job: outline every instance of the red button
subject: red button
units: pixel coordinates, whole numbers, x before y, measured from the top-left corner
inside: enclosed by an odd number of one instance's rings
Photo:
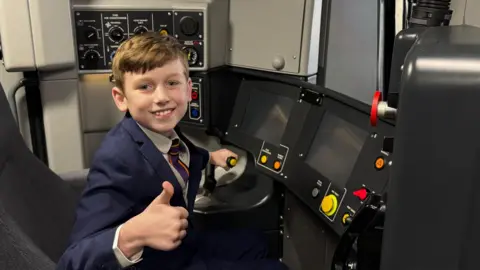
[[[191,95],[193,100],[199,99],[198,98],[198,93],[196,92],[192,92],[192,94]]]
[[[365,200],[368,194],[367,190],[363,188],[353,192],[353,195],[357,197],[361,200]]]

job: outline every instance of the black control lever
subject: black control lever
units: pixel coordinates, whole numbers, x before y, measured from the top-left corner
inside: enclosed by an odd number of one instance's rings
[[[202,195],[207,196],[208,196],[213,193],[214,189],[216,188],[217,182],[215,178],[215,165],[209,164],[207,167],[205,182],[203,187],[203,191]],[[233,168],[237,163],[237,159],[234,157],[228,157],[226,161],[227,165],[229,168]]]
[[[332,270],[380,270],[381,249],[383,230],[384,219],[386,207],[382,197],[373,193],[371,193],[364,202],[364,206],[360,208],[355,217],[350,220],[350,225],[342,236],[333,256],[332,263]],[[354,252],[354,246],[356,246],[356,252]]]

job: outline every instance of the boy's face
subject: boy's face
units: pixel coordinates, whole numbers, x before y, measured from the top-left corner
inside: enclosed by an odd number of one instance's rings
[[[167,63],[163,66],[144,73],[126,73],[124,76],[124,90],[122,91],[115,87],[112,90],[112,94],[117,107],[124,112],[129,111],[133,119],[137,121],[142,126],[158,133],[169,134],[186,113],[188,103],[191,99],[192,83],[190,79],[185,78],[184,71],[184,67],[179,59]]]

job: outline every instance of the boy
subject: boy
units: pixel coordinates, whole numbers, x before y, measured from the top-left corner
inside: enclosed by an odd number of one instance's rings
[[[197,233],[191,227],[189,216],[192,212],[195,196],[198,190],[202,171],[208,163],[226,168],[227,157],[237,155],[225,149],[210,153],[193,145],[179,131],[176,126],[186,112],[191,96],[192,84],[188,74],[188,63],[179,43],[171,37],[152,33],[145,33],[125,41],[117,50],[112,67],[115,86],[112,90],[112,95],[117,107],[126,114],[125,118],[107,134],[93,161],[88,178],[88,183],[77,210],[77,218],[71,238],[71,244],[58,263],[57,269],[120,269],[128,267],[132,269],[159,269],[163,270],[198,269],[224,270],[231,269],[284,269],[280,262],[263,259],[266,255],[265,247],[255,236],[245,233],[232,234],[224,233]]]

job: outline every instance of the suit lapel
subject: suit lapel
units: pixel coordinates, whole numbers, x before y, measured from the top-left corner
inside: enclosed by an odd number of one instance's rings
[[[170,182],[174,187],[175,192],[176,196],[173,196],[172,200],[172,204],[184,207],[186,206],[183,197],[183,191],[181,186],[178,182],[170,166],[164,158],[162,153],[157,149],[153,143],[145,134],[140,128],[136,122],[130,117],[126,117],[122,124],[125,129],[129,132],[135,142],[139,145],[139,149],[142,154],[146,160],[150,163],[158,177],[153,181],[158,181],[159,186],[165,180]]]

